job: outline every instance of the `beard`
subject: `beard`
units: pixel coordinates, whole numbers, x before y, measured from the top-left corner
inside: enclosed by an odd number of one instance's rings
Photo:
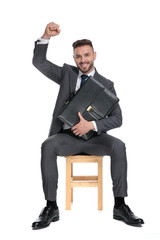
[[[87,62],[83,62],[85,63],[79,63],[81,64],[77,65],[77,67],[81,72],[85,74],[86,73],[87,73],[93,68],[94,64],[93,62],[89,63]]]

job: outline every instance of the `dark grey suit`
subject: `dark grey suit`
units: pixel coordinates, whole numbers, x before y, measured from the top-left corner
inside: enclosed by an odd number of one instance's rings
[[[111,156],[111,173],[113,184],[114,197],[123,197],[127,196],[127,161],[126,157],[125,144],[120,140],[107,134],[107,131],[117,127],[120,127],[122,123],[122,117],[121,110],[119,105],[113,110],[107,118],[96,121],[98,135],[91,138],[90,140],[86,141],[69,133],[62,133],[60,132],[63,126],[63,122],[58,119],[57,116],[63,105],[66,100],[75,90],[78,74],[78,70],[76,67],[64,64],[62,68],[50,62],[46,59],[46,55],[48,44],[35,44],[33,62],[34,66],[46,76],[61,86],[60,87],[59,92],[54,111],[48,139],[42,144],[42,153],[41,166],[44,192],[46,200],[52,201],[56,200],[57,185],[58,179],[57,160],[57,156],[64,156],[78,154],[82,153],[96,155],[106,155]],[[94,77],[114,93],[116,94],[113,83],[102,76],[96,71]]]

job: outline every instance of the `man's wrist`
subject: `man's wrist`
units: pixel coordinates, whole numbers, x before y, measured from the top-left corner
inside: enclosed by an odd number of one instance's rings
[[[48,35],[44,34],[43,35],[41,38],[43,39],[50,40],[50,37]]]
[[[94,132],[95,128],[94,125],[92,121],[90,121],[90,130],[93,130]]]

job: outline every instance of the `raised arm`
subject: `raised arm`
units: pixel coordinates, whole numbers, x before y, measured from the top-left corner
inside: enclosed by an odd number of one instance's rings
[[[43,41],[39,40],[38,39],[35,43],[34,53],[33,57],[33,61],[32,61],[34,66],[47,77],[57,83],[60,84],[60,83],[62,68],[52,63],[46,59],[46,57],[48,46],[48,42],[43,43]],[[53,22],[52,22],[48,24],[47,25],[44,32],[44,33],[41,38],[43,40],[48,40],[52,37],[59,35],[60,31],[59,25]]]

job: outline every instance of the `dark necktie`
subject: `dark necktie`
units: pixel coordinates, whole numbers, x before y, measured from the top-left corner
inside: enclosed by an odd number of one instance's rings
[[[80,87],[82,87],[85,82],[85,81],[88,77],[88,75],[83,75],[85,74],[81,75],[81,82]]]

